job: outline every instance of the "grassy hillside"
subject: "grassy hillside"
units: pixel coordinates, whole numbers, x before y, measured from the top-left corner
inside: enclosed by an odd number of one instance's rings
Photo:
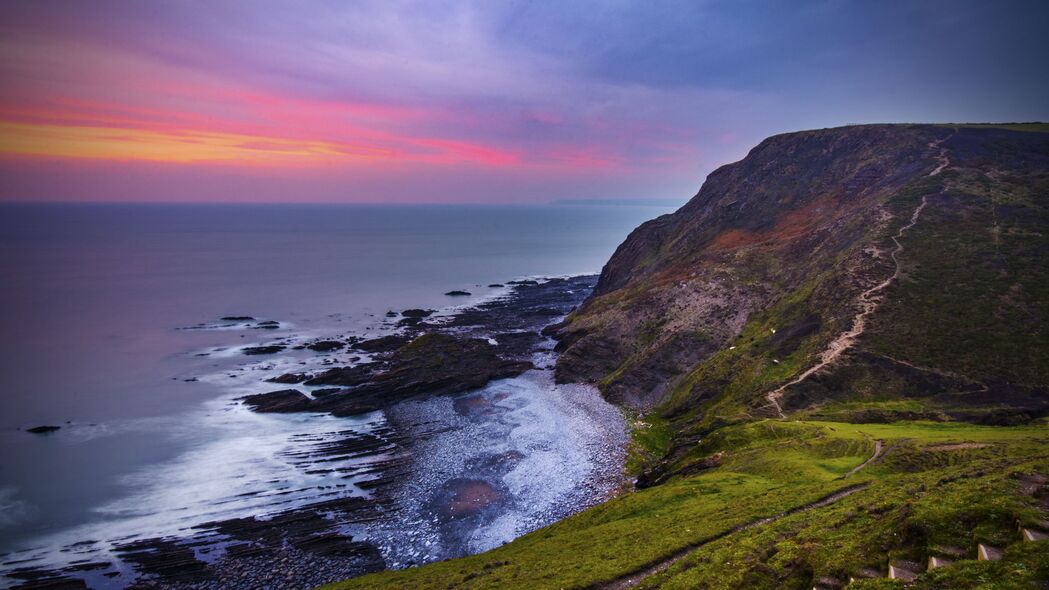
[[[376,574],[329,586],[333,589],[384,588],[598,588],[673,557],[681,557],[666,570],[644,578],[642,588],[811,588],[822,576],[845,580],[867,568],[884,576],[890,559],[925,562],[930,555],[958,549],[964,553],[951,566],[919,575],[919,585],[930,588],[1041,587],[1049,583],[1049,541],[1021,543],[1016,522],[1035,524],[1049,517],[1049,489],[1031,477],[1049,472],[1049,429],[1044,424],[1019,427],[993,427],[943,423],[855,424],[764,420],[722,429],[696,446],[692,463],[698,471],[613,500],[483,554],[402,571]],[[976,562],[976,543],[989,543],[1006,551],[1000,562]],[[866,486],[826,506],[789,513],[836,492]],[[872,456],[878,440],[883,450],[877,459],[851,475],[845,476]],[[772,521],[733,532],[735,528],[767,518]],[[885,582],[872,580],[853,587],[879,587]],[[1003,585],[987,586],[991,579]]]

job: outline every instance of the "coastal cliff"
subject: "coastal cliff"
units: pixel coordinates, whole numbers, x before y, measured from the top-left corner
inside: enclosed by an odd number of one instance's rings
[[[628,237],[605,266],[593,296],[556,330],[563,352],[556,367],[558,380],[595,382],[610,400],[641,410],[653,410],[692,429],[706,430],[719,423],[788,415],[879,422],[898,418],[955,419],[984,423],[1021,423],[1049,412],[1049,297],[1049,176],[1049,133],[1001,128],[871,125],[784,134],[762,141],[745,159],[712,172],[698,194],[677,212],[643,224]]]
[[[340,590],[392,588],[721,588],[1018,588],[1045,588],[1049,582],[1049,175],[1049,125],[870,125],[791,133],[765,139],[742,160],[713,171],[695,197],[677,212],[646,222],[631,233],[604,267],[593,293],[577,310],[544,331],[558,339],[557,381],[593,383],[631,416],[632,436],[626,468],[636,479],[635,489],[486,553],[409,570],[371,575],[331,586]]]

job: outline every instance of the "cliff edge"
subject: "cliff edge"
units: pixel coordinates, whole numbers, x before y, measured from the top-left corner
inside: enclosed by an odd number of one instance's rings
[[[552,331],[560,340],[557,379],[595,383],[610,400],[677,422],[677,432],[698,434],[729,422],[789,416],[862,422],[921,419],[1007,424],[1026,422],[1049,412],[1049,145],[1049,130],[1044,125],[984,126],[867,125],[791,133],[765,139],[742,160],[712,172],[696,196],[676,212],[645,223],[632,232],[606,264],[592,298]]]

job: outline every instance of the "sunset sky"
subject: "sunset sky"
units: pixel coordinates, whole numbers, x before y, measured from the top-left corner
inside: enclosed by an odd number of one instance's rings
[[[560,199],[687,199],[714,167],[739,159],[761,138],[778,132],[851,123],[1049,120],[1049,2],[966,2],[960,1],[672,2],[415,2],[121,1],[8,1],[0,6],[0,200],[352,202],[543,202]]]

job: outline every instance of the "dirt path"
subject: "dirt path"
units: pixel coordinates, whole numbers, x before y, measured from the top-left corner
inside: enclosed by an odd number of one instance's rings
[[[883,447],[883,442],[880,440],[875,440],[875,450],[871,457],[869,458],[861,464],[851,470],[842,477],[842,479],[847,478],[866,467],[877,460],[882,455]]]
[[[742,524],[693,543],[654,564],[624,575],[608,583],[595,585],[591,587],[598,590],[625,590],[635,587],[648,577],[662,572],[695,550],[703,546],[735,533],[773,522],[787,516],[829,505],[868,487],[870,483],[862,483],[846,487],[810,503],[790,509],[772,516]]]
[[[836,361],[845,351],[854,346],[858,338],[865,331],[867,319],[878,307],[882,299],[881,292],[897,279],[900,273],[899,255],[904,249],[901,239],[906,232],[915,226],[928,203],[927,196],[923,196],[921,202],[912,213],[909,222],[900,228],[892,238],[896,246],[891,255],[894,265],[894,272],[888,278],[860,294],[857,300],[860,312],[854,317],[852,327],[830,342],[827,347],[820,355],[820,361],[802,373],[795,379],[766,394],[769,404],[781,418],[787,417],[779,402],[786,389],[799,383]],[[953,133],[944,138],[930,143],[930,148],[939,148],[938,165],[927,176],[937,176],[950,165],[947,149],[940,145],[951,137]]]

